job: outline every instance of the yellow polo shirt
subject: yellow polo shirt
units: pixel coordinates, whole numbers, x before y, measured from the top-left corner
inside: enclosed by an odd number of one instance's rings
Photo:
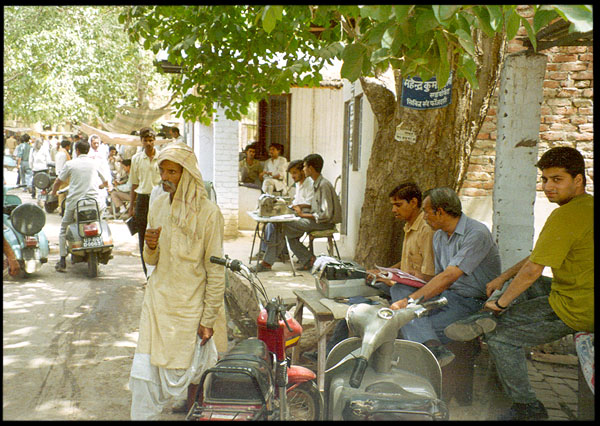
[[[549,298],[549,304],[561,320],[570,327],[578,331],[594,332],[594,231],[593,197],[588,194],[582,194],[556,209],[549,216],[538,238],[529,260],[537,264],[551,267],[553,276]]]
[[[404,238],[402,246],[401,265],[400,269],[404,271],[419,271],[420,273],[432,276],[435,275],[435,270],[433,244],[433,235],[435,231],[429,226],[425,220],[423,211],[421,211],[415,221],[409,226],[407,222],[404,226]]]
[[[151,161],[144,151],[136,153],[132,158],[131,163],[130,175],[129,180],[132,185],[138,185],[135,191],[138,194],[150,194],[153,188],[160,183],[160,177],[157,160],[158,152],[156,152]]]

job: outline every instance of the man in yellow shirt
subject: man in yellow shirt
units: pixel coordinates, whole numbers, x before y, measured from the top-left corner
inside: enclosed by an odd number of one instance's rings
[[[146,127],[140,130],[140,137],[142,144],[143,150],[135,154],[131,159],[130,180],[131,184],[129,209],[128,213],[130,217],[135,215],[135,222],[138,233],[139,244],[142,264],[145,276],[147,277],[147,270],[143,255],[144,239],[146,227],[150,196],[153,188],[160,182],[160,178],[156,156],[157,154],[154,145],[156,134],[151,128]]]
[[[537,163],[542,172],[542,186],[548,200],[559,205],[548,218],[530,255],[487,284],[487,294],[500,289],[508,279],[513,278],[500,297],[486,302],[484,309],[503,315],[496,317],[487,317],[485,321],[462,321],[451,325],[444,331],[457,340],[469,340],[483,334],[495,363],[499,378],[506,392],[513,401],[511,409],[498,420],[540,420],[548,417],[545,407],[537,398],[528,380],[526,357],[523,348],[551,342],[578,331],[594,332],[594,252],[593,229],[593,197],[585,192],[586,179],[584,158],[576,149],[568,147],[556,147],[546,152]],[[541,278],[545,266],[551,267],[553,276],[549,295],[545,294],[511,305],[513,301]]]

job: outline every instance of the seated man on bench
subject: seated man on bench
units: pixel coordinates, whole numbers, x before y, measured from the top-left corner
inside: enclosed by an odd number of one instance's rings
[[[400,261],[390,267],[397,268],[427,282],[435,275],[433,244],[433,238],[434,230],[426,223],[422,209],[422,194],[419,186],[412,182],[405,182],[395,187],[388,195],[390,201],[392,214],[398,219],[405,221],[404,228],[404,238],[402,244],[402,253]],[[342,319],[337,324],[332,336],[327,342],[327,354],[338,343],[348,337],[349,333],[346,321]],[[393,287],[407,287],[403,284],[396,283],[390,279],[377,277],[375,285],[388,295]],[[313,361],[317,360],[317,352],[305,352],[303,356]],[[366,271],[373,275],[368,275],[368,280],[379,273],[378,269]]]
[[[487,284],[488,295],[504,286],[502,294],[498,297],[490,297],[483,309],[501,315],[497,316],[482,312],[448,326],[445,332],[454,339],[467,341],[483,334],[504,389],[513,402],[510,410],[500,416],[498,420],[542,420],[549,417],[544,405],[537,399],[529,381],[524,348],[551,342],[578,331],[594,332],[594,231],[593,196],[585,192],[585,165],[583,157],[576,149],[569,147],[557,147],[549,150],[538,161],[537,166],[542,172],[542,187],[549,201],[559,205],[548,218],[530,255]],[[538,295],[527,294],[529,300],[515,301],[517,297],[539,285],[544,267],[551,267],[553,276],[549,293]]]
[[[422,297],[426,300],[438,296],[447,297],[448,304],[424,317],[415,319],[401,328],[404,339],[421,343],[428,347],[436,357],[441,367],[450,363],[456,356],[443,345],[451,341],[443,334],[446,326],[475,312],[480,311],[486,300],[485,284],[498,275],[501,269],[498,247],[486,225],[463,214],[460,199],[454,190],[444,187],[431,189],[426,195],[423,202],[424,217],[428,224],[436,231],[433,238],[433,245],[436,275],[420,289],[406,286],[395,286],[390,290],[393,302],[390,309],[402,309],[411,301]]]

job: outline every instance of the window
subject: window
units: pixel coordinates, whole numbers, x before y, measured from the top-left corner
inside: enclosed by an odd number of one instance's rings
[[[273,142],[282,144],[284,148],[283,156],[289,159],[290,145],[290,126],[291,104],[291,94],[285,94],[283,95],[271,95],[266,99],[259,102],[258,107],[258,144],[257,159],[262,160],[268,158],[268,147]]]

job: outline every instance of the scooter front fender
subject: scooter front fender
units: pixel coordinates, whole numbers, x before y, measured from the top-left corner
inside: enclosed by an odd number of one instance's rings
[[[296,365],[293,365],[288,367],[287,371],[288,375],[288,384],[294,384],[301,383],[312,380],[316,379],[316,374],[311,370],[305,367]]]

